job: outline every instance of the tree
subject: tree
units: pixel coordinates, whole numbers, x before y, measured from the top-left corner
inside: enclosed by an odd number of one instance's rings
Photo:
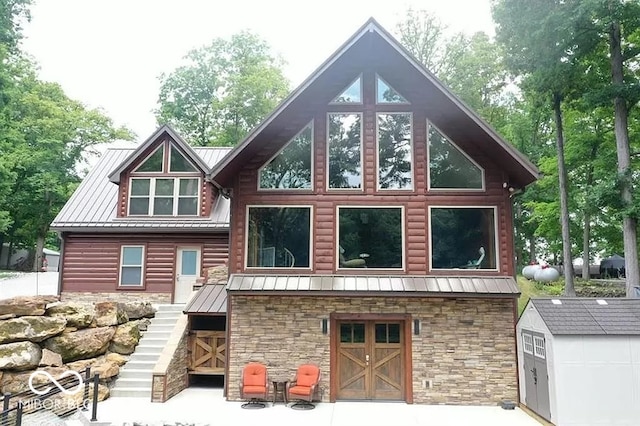
[[[571,48],[572,34],[569,22],[570,18],[562,0],[500,0],[493,4],[493,17],[497,24],[496,33],[497,40],[505,47],[507,63],[511,70],[524,77],[523,90],[542,95],[553,111],[555,127],[560,201],[560,215],[562,238],[565,287],[565,295],[574,296],[573,272],[568,203],[568,186],[564,155],[564,138],[562,108],[563,101],[575,86],[579,74],[574,63]]]
[[[288,82],[282,72],[282,61],[271,54],[268,44],[252,33],[245,31],[234,35],[228,40],[217,38],[209,45],[189,52],[185,58],[187,64],[179,67],[168,75],[160,75],[161,85],[156,116],[157,122],[170,124],[192,144],[202,146],[232,146],[237,143],[272,110],[289,91]]]

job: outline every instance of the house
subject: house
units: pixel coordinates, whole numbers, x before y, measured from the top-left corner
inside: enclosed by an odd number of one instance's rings
[[[226,316],[226,395],[229,400],[239,400],[238,385],[242,367],[253,360],[268,364],[270,377],[291,377],[299,363],[313,362],[321,367],[321,400],[390,400],[434,404],[490,404],[518,398],[515,324],[517,315],[511,195],[538,179],[538,170],[410,55],[387,31],[371,18],[274,110],[249,136],[213,167],[209,178],[218,191],[230,196],[231,208]],[[189,314],[210,313],[210,307],[202,303]]]
[[[51,228],[59,233],[62,242],[59,289],[62,299],[97,300],[116,297],[120,300],[143,299],[158,303],[185,303],[191,295],[194,283],[209,267],[225,264],[228,257],[229,203],[207,179],[208,171],[228,152],[230,148],[192,148],[168,126],[163,126],[135,149],[109,149],[82,182],[52,223]]]
[[[517,324],[520,389],[520,402],[557,426],[574,425],[626,425],[637,424],[640,417],[640,300],[616,298],[599,299],[591,298],[571,298],[539,299],[529,300]]]

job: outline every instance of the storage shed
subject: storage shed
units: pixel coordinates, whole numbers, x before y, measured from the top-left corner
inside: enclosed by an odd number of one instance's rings
[[[43,253],[47,261],[47,271],[52,271],[56,272],[59,271],[59,266],[60,254],[59,252],[44,248]]]
[[[542,299],[536,298],[529,301],[517,324],[520,402],[544,418],[559,426],[618,425],[637,425],[640,421],[640,299],[548,298]]]

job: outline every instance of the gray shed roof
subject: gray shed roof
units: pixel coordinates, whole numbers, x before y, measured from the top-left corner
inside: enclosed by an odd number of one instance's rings
[[[196,232],[200,230],[228,230],[230,205],[229,200],[222,197],[218,197],[212,210],[211,216],[206,218],[116,218],[118,185],[111,182],[108,177],[116,168],[127,161],[137,150],[130,148],[119,148],[117,149],[108,149],[84,179],[51,224],[51,229],[59,231],[91,232],[108,230],[113,232],[132,231],[148,232],[161,229],[165,232],[178,231],[183,232],[192,230]],[[195,147],[194,151],[208,167],[212,167],[228,153],[231,148]]]
[[[185,308],[183,312],[187,314],[226,314],[227,306],[227,293],[225,284],[206,284],[201,287]]]
[[[284,275],[260,275],[232,274],[227,287],[229,291],[246,292],[307,292],[315,294],[342,292],[348,292],[359,293],[363,292],[386,293],[394,293],[403,292],[407,295],[418,295],[423,296],[433,294],[442,295],[478,295],[496,297],[516,297],[520,292],[513,277],[455,277],[433,276],[396,276],[314,275],[296,276]]]
[[[640,299],[612,298],[601,299],[591,298],[534,298],[528,302],[535,307],[552,334],[557,335],[640,335]]]

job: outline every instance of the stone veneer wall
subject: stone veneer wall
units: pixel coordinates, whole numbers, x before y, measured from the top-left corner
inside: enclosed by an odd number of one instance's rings
[[[152,393],[152,402],[164,402],[171,398],[188,387],[188,340],[189,335],[188,330],[188,316],[183,314],[178,320],[153,370]]]
[[[229,346],[228,400],[239,400],[238,384],[243,366],[250,361],[258,361],[267,364],[270,377],[292,378],[298,365],[307,362],[319,364],[322,374],[321,385],[324,389],[322,400],[329,401],[330,353],[330,336],[321,334],[321,320],[333,313],[411,314],[413,319],[419,319],[421,324],[420,335],[412,335],[413,393],[414,403],[437,404],[469,404],[494,405],[502,400],[517,401],[517,373],[513,305],[512,299],[371,297],[236,296],[231,293],[231,317],[228,321],[231,332]]]
[[[131,302],[149,302],[159,304],[171,304],[171,293],[149,293],[142,291],[129,292],[123,291],[119,291],[117,292],[62,292],[60,299],[63,301],[71,301],[91,303],[106,301]]]

